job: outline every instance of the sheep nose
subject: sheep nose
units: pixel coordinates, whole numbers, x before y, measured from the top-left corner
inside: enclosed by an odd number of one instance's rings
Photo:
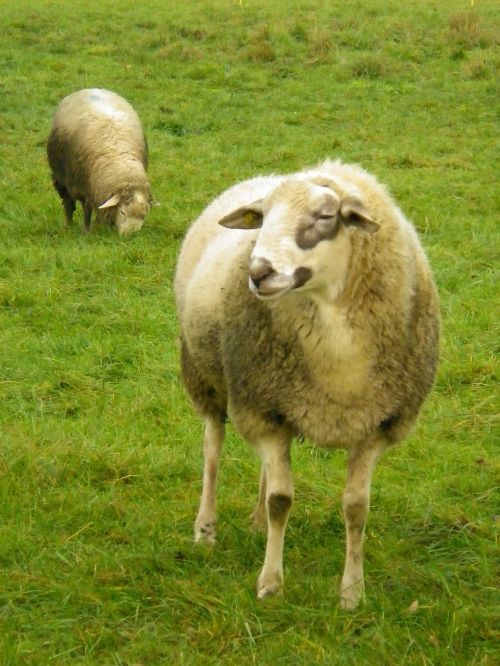
[[[253,257],[250,262],[249,272],[250,278],[255,287],[258,288],[260,284],[263,280],[271,275],[275,272],[270,261],[264,258],[258,257]]]

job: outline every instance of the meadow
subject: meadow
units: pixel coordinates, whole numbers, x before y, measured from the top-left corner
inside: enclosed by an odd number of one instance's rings
[[[499,333],[498,115],[499,15],[494,0],[339,1],[287,0],[200,0],[196,2],[106,0],[65,3],[54,0],[4,0],[0,5],[0,650],[1,666],[65,664],[151,666],[165,664],[492,665],[499,662],[498,519],[498,369]],[[256,602],[254,589],[264,550],[264,537],[249,530],[249,516],[257,495],[258,460],[231,428],[221,466],[219,500],[219,543],[213,550],[193,547],[191,533],[201,486],[201,426],[181,386],[172,282],[178,248],[188,225],[214,196],[238,180],[261,173],[294,171],[330,156],[360,163],[386,183],[419,232],[432,264],[442,303],[443,335],[439,378],[411,438],[381,459],[375,475],[365,551],[366,601],[354,614],[339,610],[337,592],[344,559],[344,530],[340,503],[345,471],[345,453],[315,449],[309,442],[293,444],[293,466],[296,494],[285,545],[285,597]],[[80,209],[73,227],[64,228],[62,208],[51,182],[44,149],[54,108],[64,95],[83,87],[106,87],[128,98],[143,121],[150,146],[150,180],[158,202],[139,235],[123,239],[107,227],[82,235]]]

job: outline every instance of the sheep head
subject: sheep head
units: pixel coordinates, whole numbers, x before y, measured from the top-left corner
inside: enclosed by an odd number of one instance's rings
[[[354,190],[340,191],[336,183],[328,178],[319,177],[312,179],[288,178],[263,198],[234,210],[219,221],[222,226],[233,229],[258,229],[255,245],[251,254],[249,270],[249,288],[261,300],[277,299],[289,292],[314,291],[322,295],[333,297],[342,289],[347,272],[351,249],[350,235],[359,231],[370,234],[376,232],[380,226],[371,217],[360,194]]]
[[[104,210],[109,213],[106,216],[110,223],[116,226],[120,235],[129,235],[140,230],[143,224],[144,220],[150,209],[151,205],[150,197],[139,190],[134,190],[129,196],[125,195],[115,194],[97,208],[101,211]]]

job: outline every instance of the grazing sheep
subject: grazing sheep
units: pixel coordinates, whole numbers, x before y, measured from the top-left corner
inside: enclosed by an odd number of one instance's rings
[[[282,590],[284,533],[294,495],[289,464],[291,439],[301,434],[321,446],[347,448],[347,479],[342,503],[346,525],[346,562],[340,590],[342,608],[355,609],[363,594],[363,543],[373,467],[384,450],[407,435],[434,380],[438,357],[439,317],[438,298],[428,263],[415,231],[383,187],[359,166],[327,161],[316,168],[288,176],[259,177],[235,185],[210,204],[188,231],[179,258],[176,276],[176,296],[181,328],[183,379],[196,408],[205,420],[203,489],[195,529],[195,540],[213,544],[216,530],[215,494],[218,464],[224,437],[226,410],[238,431],[260,453],[262,464],[259,499],[253,515],[255,525],[267,524],[267,542],[264,564],[256,585],[259,598]]]
[[[117,226],[119,233],[124,235],[139,231],[151,206],[150,185],[146,176],[148,148],[141,122],[133,108],[125,99],[110,91],[98,89],[83,89],[69,95],[62,100],[55,113],[47,145],[47,153],[54,186],[63,201],[66,223],[71,224],[76,200],[81,201],[84,214],[84,231],[90,230],[92,210],[96,213],[97,220],[104,219]]]

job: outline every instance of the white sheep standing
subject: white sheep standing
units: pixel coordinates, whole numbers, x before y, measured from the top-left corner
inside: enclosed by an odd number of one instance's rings
[[[287,176],[258,177],[235,185],[212,202],[189,229],[180,252],[176,276],[176,297],[181,330],[183,379],[195,406],[205,421],[203,486],[199,511],[195,523],[195,540],[213,544],[216,530],[215,492],[219,458],[224,437],[226,412],[239,432],[260,454],[262,465],[259,499],[253,515],[255,525],[267,524],[267,542],[264,564],[256,585],[258,598],[278,593],[282,588],[284,535],[293,497],[289,450],[293,436],[302,435],[322,446],[347,448],[348,457],[343,506],[346,528],[346,563],[340,587],[341,607],[354,610],[363,595],[363,538],[369,506],[371,478],[375,463],[384,450],[407,435],[434,380],[437,363],[440,320],[438,298],[428,263],[415,231],[382,185],[359,166],[327,161],[316,168]]]
[[[111,91],[100,89],[83,89],[66,96],[57,107],[47,145],[47,154],[54,186],[62,199],[67,225],[72,222],[76,201],[81,201],[84,214],[84,231],[90,230],[92,210],[98,219],[104,219],[117,227],[120,234],[127,235],[140,229],[151,206],[150,186],[146,174],[148,155],[147,143],[140,120],[132,106],[124,99]]]

